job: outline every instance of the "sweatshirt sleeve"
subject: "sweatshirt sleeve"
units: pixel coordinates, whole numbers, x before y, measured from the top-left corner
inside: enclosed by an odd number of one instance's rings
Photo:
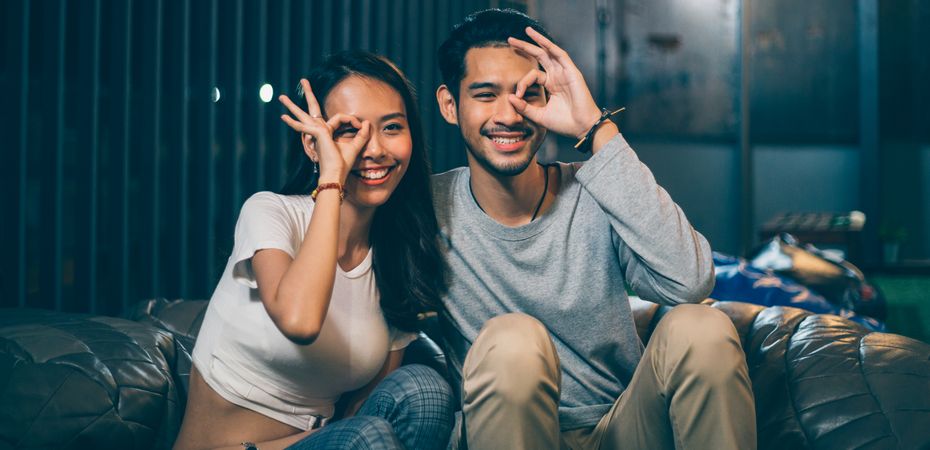
[[[607,215],[614,233],[613,237],[627,281],[635,292],[644,299],[665,304],[693,303],[703,301],[714,287],[714,273],[711,250],[708,241],[691,226],[684,213],[663,188],[657,184],[651,171],[642,163],[622,136],[618,134],[580,168],[576,176],[583,187]]]

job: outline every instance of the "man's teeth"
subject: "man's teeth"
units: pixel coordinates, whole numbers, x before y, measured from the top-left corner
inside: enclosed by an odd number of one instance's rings
[[[380,169],[369,169],[359,170],[358,173],[361,178],[372,180],[377,180],[386,177],[391,168],[382,168]]]
[[[507,145],[509,144],[513,144],[521,141],[522,138],[518,137],[498,137],[496,136],[491,138],[495,143]]]

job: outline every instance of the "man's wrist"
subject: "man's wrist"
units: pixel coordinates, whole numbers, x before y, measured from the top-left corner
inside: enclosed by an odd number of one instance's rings
[[[619,128],[612,120],[605,120],[603,123],[599,124],[591,138],[592,142],[591,150],[592,154],[597,152],[618,134],[620,133]]]
[[[600,119],[603,110],[597,109],[588,114],[587,113],[588,118],[580,122],[586,126],[582,129],[575,135],[576,139],[581,139],[585,137],[591,129],[591,128],[595,126]]]

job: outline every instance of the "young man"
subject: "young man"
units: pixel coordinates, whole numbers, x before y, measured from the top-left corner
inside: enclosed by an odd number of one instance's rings
[[[463,393],[464,439],[470,449],[627,448],[679,448],[748,449],[755,448],[755,413],[746,364],[734,326],[723,313],[702,305],[678,305],[659,322],[646,350],[637,336],[624,282],[644,299],[671,305],[702,301],[714,286],[710,246],[644,166],[611,121],[604,120],[580,72],[564,51],[553,44],[536,21],[514,10],[487,10],[469,16],[438,49],[443,82],[436,94],[444,119],[460,128],[467,150],[468,166],[433,177],[434,199],[451,274],[442,322],[444,344]],[[581,140],[594,155],[584,164],[541,165],[534,157],[548,130]]]

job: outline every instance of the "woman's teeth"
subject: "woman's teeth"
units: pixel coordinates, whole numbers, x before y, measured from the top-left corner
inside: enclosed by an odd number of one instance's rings
[[[390,170],[390,168],[381,168],[377,169],[365,169],[357,171],[358,175],[362,178],[370,180],[377,180],[386,177]]]

